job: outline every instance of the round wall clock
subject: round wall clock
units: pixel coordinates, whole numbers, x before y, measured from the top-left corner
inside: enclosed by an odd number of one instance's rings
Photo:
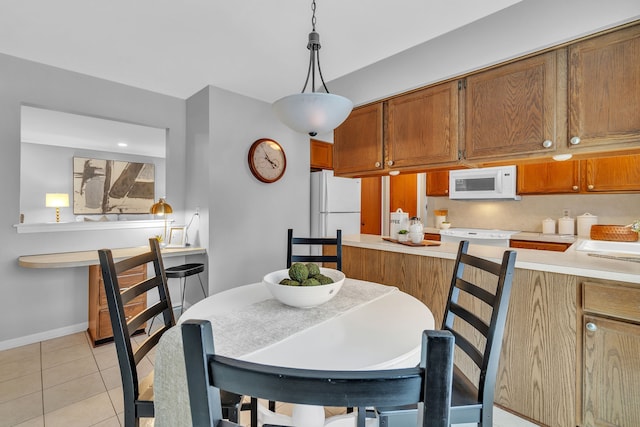
[[[259,180],[266,183],[272,183],[278,180],[284,175],[286,167],[286,157],[283,149],[277,142],[271,139],[262,138],[254,142],[251,147],[248,154],[248,160],[251,172]]]

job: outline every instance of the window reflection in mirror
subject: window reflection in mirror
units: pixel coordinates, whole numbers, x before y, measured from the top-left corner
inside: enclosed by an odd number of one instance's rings
[[[155,181],[152,190],[154,199],[165,196],[166,188],[166,129],[147,126],[23,105],[21,111],[20,219],[26,224],[55,222],[55,211],[45,206],[46,193],[68,193],[70,206],[60,208],[60,222],[111,220],[141,220],[152,219],[149,213],[130,214],[114,213],[86,212],[74,214],[74,186],[74,158],[95,159],[99,168],[107,159],[118,165],[142,163],[147,165],[139,175],[138,188],[142,179]]]

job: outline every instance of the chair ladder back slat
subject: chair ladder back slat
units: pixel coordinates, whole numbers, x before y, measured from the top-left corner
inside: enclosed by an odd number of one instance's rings
[[[146,252],[141,254],[115,262],[116,273],[119,274],[123,273],[133,268],[135,268],[148,263],[153,262],[154,258],[153,252]]]
[[[122,300],[125,305],[134,299],[161,285],[160,278],[156,276],[154,276],[140,282],[133,284],[126,288],[121,288],[120,291]]]
[[[502,265],[487,259],[481,258],[465,253],[463,253],[461,257],[461,262],[467,265],[472,266],[476,268],[481,269],[490,273],[499,278],[502,269]]]
[[[476,285],[465,280],[459,277],[456,281],[456,287],[477,298],[481,300],[490,306],[494,306],[496,299],[496,295],[489,292]]]
[[[160,334],[155,333],[149,336],[139,347],[135,349],[134,353],[134,357],[136,365],[156,346],[160,338]]]
[[[167,305],[166,301],[157,301],[154,305],[143,310],[137,314],[127,321],[127,326],[131,333],[129,336],[139,330],[141,326],[150,320],[161,314],[166,314],[166,313],[170,307]],[[165,320],[165,326],[167,323]]]
[[[459,318],[466,322],[479,332],[486,338],[488,336],[490,327],[479,317],[465,308],[455,303],[451,303],[449,311]]]
[[[484,356],[466,337],[462,335],[454,329],[446,327],[442,330],[447,330],[453,334],[455,338],[455,345],[461,349],[473,362],[479,368],[483,367],[484,361]]]
[[[293,229],[288,229],[287,242],[287,268],[291,267],[292,263],[297,262],[305,262],[336,263],[336,270],[342,270],[342,231],[337,229],[335,238],[323,237],[316,238],[308,237],[293,237]],[[309,255],[293,254],[293,245],[299,245],[322,246],[322,245],[335,246],[336,251],[335,255]]]

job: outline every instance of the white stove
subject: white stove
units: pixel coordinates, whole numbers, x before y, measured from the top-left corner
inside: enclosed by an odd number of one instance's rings
[[[459,242],[463,240],[468,240],[471,244],[475,244],[492,246],[509,247],[509,240],[511,236],[520,232],[520,231],[509,230],[489,229],[459,228],[452,228],[444,230],[440,230],[441,240],[443,242]]]

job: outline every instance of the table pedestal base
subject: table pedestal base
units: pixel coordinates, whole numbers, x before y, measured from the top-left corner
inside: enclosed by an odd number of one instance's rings
[[[293,404],[292,416],[275,413],[262,405],[258,405],[258,423],[260,427],[263,424],[272,424],[296,427],[355,427],[356,423],[356,413],[343,414],[325,418],[324,407],[320,406]],[[378,420],[375,418],[368,418],[366,421],[366,427],[378,427]]]

